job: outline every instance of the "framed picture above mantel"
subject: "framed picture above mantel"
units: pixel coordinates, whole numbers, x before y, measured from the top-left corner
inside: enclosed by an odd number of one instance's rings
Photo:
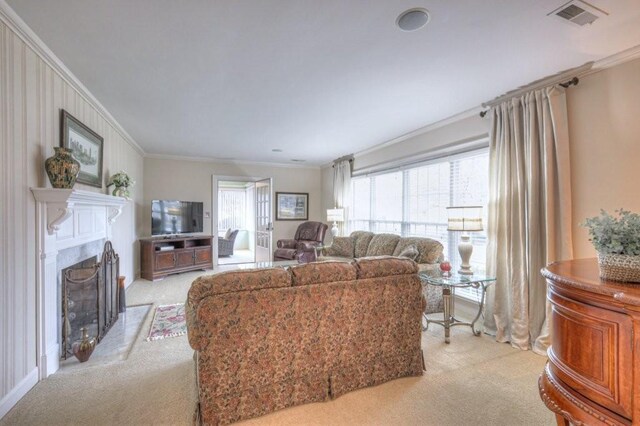
[[[299,221],[308,220],[308,202],[309,194],[307,193],[276,192],[276,220],[295,220]]]
[[[103,150],[103,138],[70,114],[66,110],[61,110],[61,140],[60,145],[65,148],[71,149],[73,157],[80,163],[80,171],[77,180],[80,183],[102,188]]]

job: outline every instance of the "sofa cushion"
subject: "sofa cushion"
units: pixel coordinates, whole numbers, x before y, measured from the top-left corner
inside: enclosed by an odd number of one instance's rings
[[[337,256],[342,257],[353,258],[355,252],[354,239],[351,237],[334,237],[331,245],[325,249],[325,254],[329,256]]]
[[[292,277],[292,286],[301,286],[313,284],[318,284],[330,282],[347,281],[355,280],[357,275],[355,267],[351,263],[342,261],[327,261],[323,262],[314,262],[292,266],[290,270]]]
[[[414,260],[418,263],[437,263],[443,251],[443,247],[441,243],[433,239],[422,237],[405,237],[400,239],[393,253],[394,256],[399,256],[402,251],[409,246],[412,245],[416,247],[419,253],[418,257]]]
[[[367,257],[354,260],[354,264],[357,269],[357,273],[358,279],[362,279],[409,274],[417,274],[418,270],[418,266],[414,261],[409,259],[390,256],[377,256],[375,257]]]
[[[397,245],[401,237],[397,235],[393,234],[386,234],[375,234],[372,238],[366,253],[366,257],[374,256],[393,255]]]
[[[374,235],[374,233],[366,231],[355,231],[351,233],[351,237],[354,241],[354,257],[358,258],[361,257],[365,257],[367,254],[367,250],[372,239]]]
[[[415,245],[409,245],[401,251],[398,255],[398,257],[401,257],[408,258],[415,261],[419,255],[419,253]]]

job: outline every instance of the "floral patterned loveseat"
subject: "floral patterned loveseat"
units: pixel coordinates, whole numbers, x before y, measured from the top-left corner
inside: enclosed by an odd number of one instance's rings
[[[186,310],[189,343],[195,351],[199,400],[198,417],[200,424],[225,424],[257,416],[290,406],[332,399],[353,390],[382,383],[400,377],[421,375],[423,371],[421,343],[421,319],[425,304],[416,263],[410,260],[391,257],[357,259],[352,262],[317,262],[293,266],[289,269],[275,268],[235,271],[200,277],[194,281],[188,295]]]
[[[332,243],[323,249],[323,257],[319,260],[349,260],[369,256],[378,256],[385,255],[411,258],[417,262],[420,271],[437,269],[443,258],[443,246],[439,241],[424,237],[401,237],[397,235],[383,233],[377,234],[366,231],[353,231],[349,237],[334,237]],[[424,314],[429,314],[443,311],[442,289],[436,287],[424,285],[424,294],[427,304]]]

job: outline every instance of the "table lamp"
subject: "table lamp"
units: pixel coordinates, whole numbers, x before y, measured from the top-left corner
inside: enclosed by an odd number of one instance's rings
[[[463,233],[460,238],[458,249],[462,262],[458,273],[464,275],[474,275],[469,262],[472,254],[473,248],[468,232],[473,231],[483,231],[482,216],[482,206],[460,206],[458,207],[447,207],[448,213],[448,231],[462,231]]]
[[[333,226],[331,230],[332,236],[335,237],[338,235],[339,231],[337,224],[337,222],[344,222],[344,209],[340,208],[336,208],[332,209],[327,209],[327,222],[333,222]]]

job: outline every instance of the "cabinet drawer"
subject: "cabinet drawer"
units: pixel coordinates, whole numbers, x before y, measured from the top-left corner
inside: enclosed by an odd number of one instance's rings
[[[631,318],[623,314],[567,299],[550,290],[549,298],[552,303],[552,343],[549,351],[550,367],[555,376],[589,399],[629,419],[632,412],[632,375],[627,373],[633,371],[632,356],[632,323]]]
[[[209,263],[213,260],[212,259],[211,247],[205,247],[201,248],[196,248],[195,251],[195,263],[198,264],[205,263]]]
[[[164,253],[155,253],[155,270],[162,270],[171,269],[175,267],[176,263],[176,256],[174,252],[170,252]]]

